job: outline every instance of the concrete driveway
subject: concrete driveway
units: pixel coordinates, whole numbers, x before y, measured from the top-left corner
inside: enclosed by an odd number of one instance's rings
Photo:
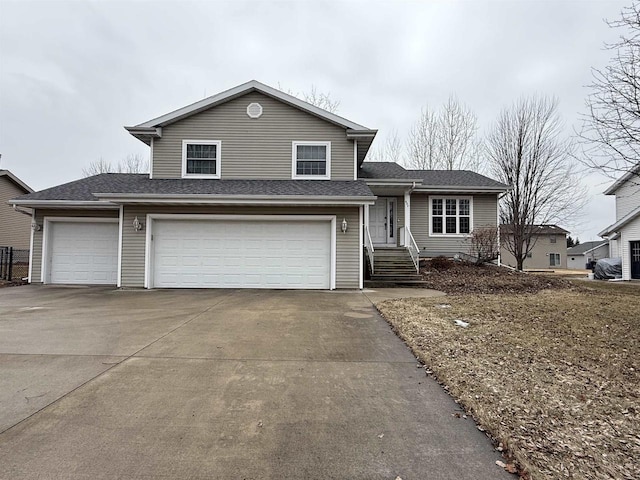
[[[435,381],[425,376],[406,346],[394,334],[372,306],[372,293],[233,290],[195,290],[119,291],[97,288],[26,287],[0,289],[0,406],[0,478],[72,478],[287,479],[291,478],[352,479],[487,479],[512,478],[494,464],[499,457],[472,421],[454,417],[458,407]]]

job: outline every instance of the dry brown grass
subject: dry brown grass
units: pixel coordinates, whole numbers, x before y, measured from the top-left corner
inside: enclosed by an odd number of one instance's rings
[[[387,300],[379,304],[378,308],[414,352],[455,397],[496,440],[507,446],[510,457],[533,479],[553,478],[624,479],[640,478],[640,289],[618,291],[612,286],[589,290],[583,288],[548,290],[535,294],[498,295],[469,295],[422,299]],[[470,322],[469,328],[455,327],[454,318]]]

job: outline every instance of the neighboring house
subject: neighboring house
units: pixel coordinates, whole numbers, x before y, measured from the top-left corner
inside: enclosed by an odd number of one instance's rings
[[[533,233],[533,247],[526,257],[523,266],[524,269],[567,269],[567,254],[566,237],[569,232],[555,225],[535,225]],[[503,236],[501,243],[501,262],[512,267],[516,267],[516,258],[506,249],[507,238]]]
[[[28,216],[15,210],[8,202],[12,199],[20,195],[33,192],[32,189],[8,170],[0,170],[0,247],[10,247],[26,250],[30,248],[31,218]]]
[[[498,196],[507,186],[471,172],[408,171],[393,163],[362,163],[377,132],[258,82],[252,81],[134,127],[125,127],[134,136],[151,147],[150,174],[101,174],[17,198],[14,204],[33,209],[36,226],[33,236],[32,283],[110,284],[135,288],[362,288],[366,253],[383,252],[380,246],[410,252],[409,262],[417,263],[417,256],[451,255],[469,250],[469,234],[476,226],[497,226]]]
[[[609,241],[610,256],[622,258],[622,280],[640,279],[640,162],[636,167],[623,176],[604,192],[605,195],[615,195],[616,213],[616,222],[598,234]]]
[[[588,264],[591,262],[596,261],[600,259],[609,257],[609,243],[606,241],[588,241],[567,249],[567,266],[571,269],[586,269]]]

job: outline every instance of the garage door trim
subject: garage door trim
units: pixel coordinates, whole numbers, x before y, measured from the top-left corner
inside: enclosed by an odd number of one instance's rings
[[[330,222],[330,290],[336,289],[336,215],[236,215],[214,214],[146,214],[145,262],[144,288],[153,288],[152,281],[152,250],[151,239],[153,232],[153,220],[213,220],[244,221],[307,221]]]
[[[51,226],[50,224],[55,222],[68,223],[120,223],[119,218],[109,217],[59,217],[45,216],[43,219],[43,226],[41,266],[41,277],[43,285],[51,283],[49,279],[50,272],[48,270],[49,257]],[[118,263],[120,262],[121,252],[120,240],[119,238],[118,253]]]

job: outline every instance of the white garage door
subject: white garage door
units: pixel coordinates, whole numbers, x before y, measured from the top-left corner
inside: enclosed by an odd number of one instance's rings
[[[152,227],[153,237],[152,286],[158,287],[209,288],[243,288],[330,289],[331,254],[330,221],[194,220],[155,220]]]
[[[48,227],[50,247],[49,248],[48,283],[59,284],[106,284],[115,285],[117,281],[118,231],[118,223],[60,222],[50,222]]]

